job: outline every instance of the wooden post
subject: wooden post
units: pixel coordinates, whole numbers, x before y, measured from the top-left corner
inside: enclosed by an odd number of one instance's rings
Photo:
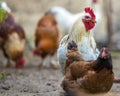
[[[113,45],[112,41],[113,29],[113,21],[112,17],[113,13],[112,15],[113,11],[112,4],[112,0],[104,0],[107,1],[105,5],[106,10],[107,22],[107,34],[108,38],[107,36],[108,41],[107,39],[108,45],[109,46],[107,47],[112,48],[112,43]]]

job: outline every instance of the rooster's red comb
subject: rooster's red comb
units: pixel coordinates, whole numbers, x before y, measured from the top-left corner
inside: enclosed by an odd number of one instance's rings
[[[96,17],[94,13],[93,9],[89,8],[91,7],[87,7],[84,9],[85,13],[91,14],[89,15],[94,19],[96,19]]]

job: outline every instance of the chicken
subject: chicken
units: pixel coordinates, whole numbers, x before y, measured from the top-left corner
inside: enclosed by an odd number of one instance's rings
[[[96,43],[92,34],[91,29],[93,29],[95,25],[95,21],[96,17],[93,10],[88,7],[87,9],[86,7],[84,11],[86,12],[81,13],[81,15],[75,22],[70,33],[69,34],[64,36],[60,42],[57,52],[59,64],[60,64],[63,75],[64,73],[64,69],[66,62],[67,47],[68,43],[69,42],[73,40],[77,43],[78,47],[78,49],[79,53],[83,56],[83,60],[87,61],[92,60],[96,60],[99,54],[99,50],[96,47]]]
[[[74,14],[70,13],[69,11],[62,7],[58,6],[54,7],[52,7],[49,11],[50,13],[51,11],[52,15],[53,13],[58,23],[59,24],[63,27],[64,27],[67,32],[67,35],[69,33],[73,25],[73,24],[78,18],[81,14],[82,13]],[[61,17],[62,17],[62,18],[61,19]]]
[[[75,94],[82,92],[80,91],[87,93],[104,93],[108,92],[111,88],[113,84],[114,78],[114,76],[112,64],[112,60],[111,55],[108,49],[106,48],[102,48],[100,52],[100,54],[97,59],[98,60],[88,61],[84,61],[81,54],[79,54],[76,43],[73,41],[68,44],[68,52],[66,61],[65,72],[65,77],[63,81],[62,82],[62,86],[65,91],[69,93],[73,92]],[[73,95],[76,96],[82,96],[80,95]]]
[[[16,68],[22,68],[24,66],[25,60],[23,56],[24,50],[26,39],[26,37],[23,29],[20,25],[16,23],[12,15],[11,14],[11,13],[6,12],[6,16],[4,21],[3,21],[1,25],[0,23],[0,45],[2,46],[0,46],[4,54],[4,55],[8,60],[6,67],[10,67],[11,65],[10,61],[13,60],[11,61],[15,61],[16,64],[15,65]]]
[[[106,41],[106,35],[107,37],[106,30],[106,19],[104,15],[103,9],[102,6],[103,8],[102,4],[102,0],[85,0],[83,1],[87,3],[87,6],[89,6],[93,8],[94,10],[95,15],[96,13],[96,22],[97,22],[95,27],[93,29],[93,33],[94,31],[95,38],[97,41],[98,42],[101,44],[102,43],[103,45]],[[79,17],[80,15],[81,17],[81,13],[77,12],[79,13],[72,13],[66,9],[62,7],[58,6],[54,6],[56,7],[52,7],[49,11],[54,14],[55,17],[59,25],[60,25],[66,30],[65,32],[61,32],[63,36],[69,33],[70,32],[72,27],[74,23]],[[81,9],[81,6],[80,7]]]
[[[35,52],[33,53],[39,56],[41,56],[42,60],[42,64],[41,62],[40,66],[45,64],[46,59],[47,57],[51,58],[51,61],[47,62],[51,64],[52,64],[53,68],[54,67],[56,66],[57,68],[56,64],[54,64],[55,60],[54,61],[54,56],[57,50],[58,46],[59,34],[57,26],[57,23],[54,17],[51,13],[46,13],[38,22],[35,34],[35,45],[36,47],[33,52]]]

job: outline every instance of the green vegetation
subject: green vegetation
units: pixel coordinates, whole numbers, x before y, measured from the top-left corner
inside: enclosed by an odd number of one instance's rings
[[[2,8],[2,4],[1,6],[3,0],[0,0],[0,25],[4,20],[6,15],[6,11]]]
[[[5,79],[7,77],[5,73],[1,72],[0,75],[0,79]]]

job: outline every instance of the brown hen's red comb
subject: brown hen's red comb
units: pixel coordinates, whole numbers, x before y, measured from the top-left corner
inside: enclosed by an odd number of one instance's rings
[[[87,13],[91,15],[90,16],[94,19],[96,19],[96,17],[94,13],[93,9],[89,8],[91,7],[87,7],[83,10]]]

